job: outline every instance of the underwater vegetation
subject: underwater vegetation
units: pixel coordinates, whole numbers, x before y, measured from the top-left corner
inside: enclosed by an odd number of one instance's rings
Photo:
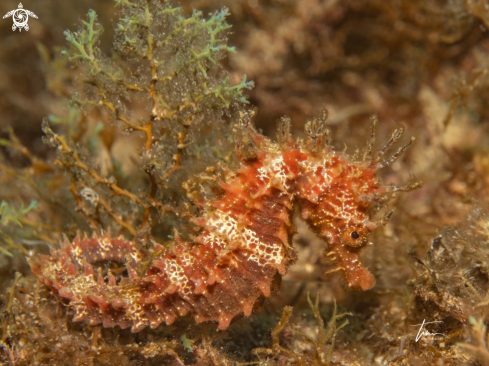
[[[29,23],[29,32],[12,33],[10,24],[0,24],[0,282],[1,331],[0,364],[11,365],[447,365],[484,365],[489,363],[487,323],[489,318],[489,107],[485,101],[489,90],[489,6],[482,0],[424,1],[330,1],[124,0],[76,3],[64,14],[67,2],[48,0],[42,10],[29,7],[40,18]],[[6,1],[0,7],[5,13],[19,5]]]

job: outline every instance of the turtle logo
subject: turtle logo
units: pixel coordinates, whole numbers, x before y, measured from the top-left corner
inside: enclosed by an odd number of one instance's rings
[[[23,5],[19,2],[18,8],[9,12],[3,16],[4,19],[8,17],[12,16],[14,24],[13,23],[12,30],[14,31],[18,28],[20,33],[23,27],[27,32],[29,29],[28,23],[27,25],[29,15],[37,19],[39,17],[32,12],[28,10],[23,9]]]

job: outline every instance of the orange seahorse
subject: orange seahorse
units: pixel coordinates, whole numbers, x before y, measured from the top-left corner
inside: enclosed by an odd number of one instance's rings
[[[276,144],[257,132],[251,122],[252,112],[242,113],[240,124],[234,129],[238,139],[236,151],[240,164],[235,171],[227,171],[220,185],[224,193],[210,202],[202,202],[203,216],[193,221],[202,228],[200,235],[191,242],[185,242],[177,237],[169,249],[157,244],[148,266],[148,255],[138,250],[134,243],[121,237],[114,238],[108,233],[89,237],[79,235],[71,242],[65,239],[60,250],[52,250],[50,256],[37,256],[29,259],[33,272],[58,296],[68,301],[75,314],[73,321],[84,320],[93,325],[102,323],[104,327],[132,327],[132,332],[137,332],[148,326],[155,328],[163,322],[170,324],[179,316],[193,315],[197,323],[208,321],[218,322],[221,330],[226,329],[234,318],[242,314],[249,316],[280,282],[281,277],[294,260],[294,254],[290,245],[295,229],[291,219],[294,205],[299,204],[303,218],[319,236],[328,242],[330,256],[344,273],[349,287],[366,291],[374,286],[375,278],[361,263],[357,252],[366,245],[369,232],[386,223],[392,213],[377,221],[370,220],[368,212],[373,203],[386,202],[398,191],[408,191],[420,187],[419,182],[401,186],[382,186],[375,174],[378,169],[388,166],[410,146],[414,138],[388,159],[381,160],[387,149],[401,137],[403,130],[396,130],[383,148],[373,157],[375,117],[370,141],[362,160],[355,161],[344,153],[332,151],[329,134],[324,125],[327,114],[306,124],[307,142],[296,141],[290,136],[290,120],[284,117],[279,126],[279,140]],[[127,270],[127,277],[115,275],[110,271],[104,277],[99,267],[97,275],[92,265],[104,261],[124,263]]]

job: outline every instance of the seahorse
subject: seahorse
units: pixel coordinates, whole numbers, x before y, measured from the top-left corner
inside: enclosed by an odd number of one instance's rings
[[[376,118],[373,118],[371,137],[362,159],[355,159],[332,149],[330,133],[325,126],[327,114],[304,125],[308,140],[293,140],[290,131],[290,118],[284,117],[279,124],[278,142],[274,142],[257,132],[252,123],[253,112],[244,112],[235,130],[238,168],[226,170],[219,184],[223,193],[216,198],[200,203],[203,214],[193,222],[201,228],[200,234],[188,243],[176,236],[171,246],[154,245],[154,253],[149,256],[141,251],[135,243],[122,237],[112,237],[110,233],[94,234],[91,238],[79,234],[71,243],[66,237],[58,250],[52,250],[50,256],[35,256],[29,259],[33,273],[74,310],[74,321],[86,321],[92,325],[131,327],[132,332],[138,332],[148,326],[155,328],[164,322],[169,326],[177,317],[192,316],[196,322],[217,322],[219,331],[227,329],[233,319],[242,315],[250,316],[279,284],[288,267],[294,263],[295,254],[290,242],[296,230],[292,221],[294,206],[298,204],[303,219],[328,245],[328,256],[335,261],[345,276],[348,287],[365,291],[375,286],[375,278],[360,262],[359,251],[367,245],[368,234],[391,218],[392,211],[379,220],[370,219],[369,210],[374,204],[384,204],[398,192],[417,189],[422,183],[416,182],[402,186],[392,185],[383,186],[376,174],[377,170],[390,165],[412,144],[414,137],[389,158],[382,160],[388,148],[401,138],[403,129],[395,130],[387,144],[373,157]],[[126,265],[127,277],[109,271],[104,275],[100,266],[96,272],[93,265],[104,260]]]

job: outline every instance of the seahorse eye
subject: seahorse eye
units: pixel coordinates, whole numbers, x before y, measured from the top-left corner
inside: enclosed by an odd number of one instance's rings
[[[366,242],[368,234],[368,230],[361,226],[357,225],[353,226],[347,227],[341,232],[341,240],[342,244],[354,248],[358,248],[363,246]]]

